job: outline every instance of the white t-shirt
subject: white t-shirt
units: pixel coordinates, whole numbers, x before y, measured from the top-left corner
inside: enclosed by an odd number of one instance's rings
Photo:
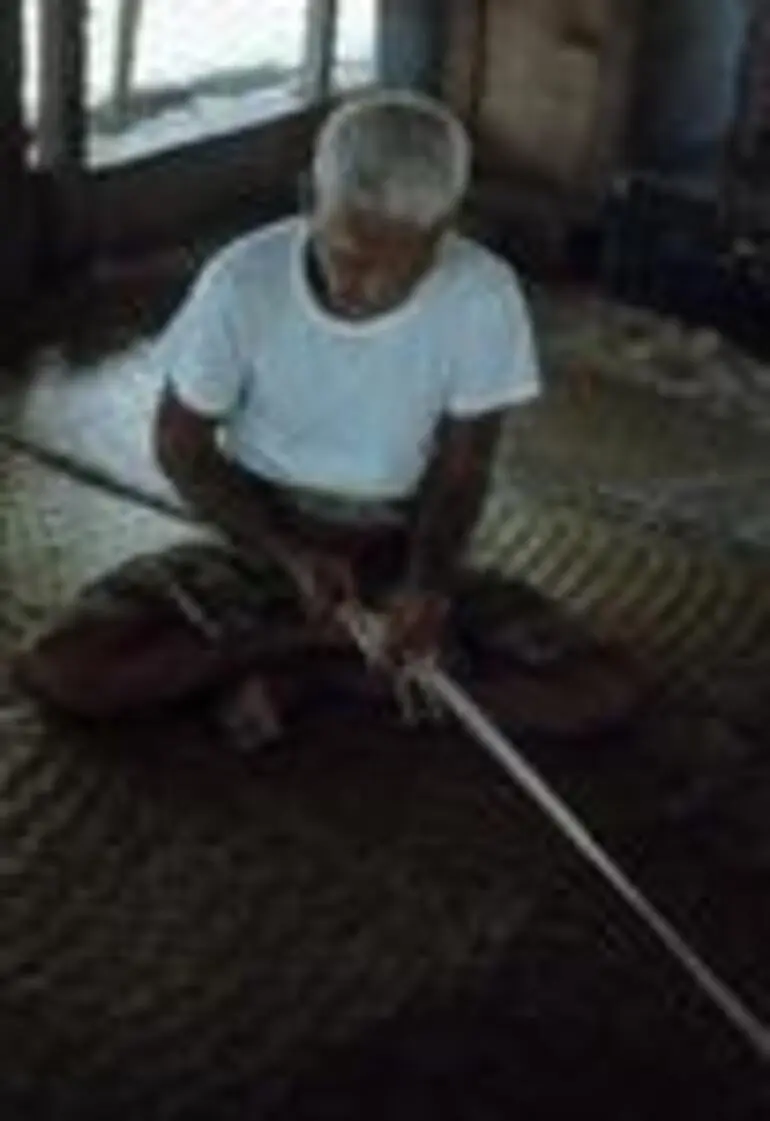
[[[368,500],[390,500],[408,497],[415,489],[426,466],[438,422],[444,415],[466,419],[528,400],[538,393],[538,368],[529,316],[516,278],[509,266],[475,243],[453,235],[447,238],[435,266],[405,305],[375,318],[353,323],[326,311],[312,291],[306,270],[307,223],[295,218],[246,236],[219,253],[206,268],[161,343],[162,362],[175,395],[193,411],[221,421],[221,447],[228,456],[260,477],[280,484]]]

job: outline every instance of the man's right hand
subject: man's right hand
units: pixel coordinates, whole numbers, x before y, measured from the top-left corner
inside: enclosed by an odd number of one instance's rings
[[[322,625],[333,622],[336,610],[344,604],[353,603],[357,600],[357,587],[352,561],[343,553],[300,545],[289,548],[288,563],[292,575],[297,581],[307,612],[312,622]]]

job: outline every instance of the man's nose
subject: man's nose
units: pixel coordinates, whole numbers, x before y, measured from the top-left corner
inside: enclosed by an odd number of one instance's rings
[[[363,274],[359,271],[355,270],[346,270],[341,273],[338,279],[338,289],[341,295],[346,298],[357,296],[364,290],[365,286]]]

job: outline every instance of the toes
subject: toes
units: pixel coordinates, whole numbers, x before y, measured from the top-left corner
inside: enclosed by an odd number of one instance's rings
[[[276,706],[264,682],[257,678],[249,678],[223,705],[219,714],[219,722],[230,744],[239,751],[250,752],[277,742],[284,735],[284,727]]]

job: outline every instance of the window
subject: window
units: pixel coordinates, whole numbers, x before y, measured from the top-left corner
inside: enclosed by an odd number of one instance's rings
[[[322,52],[331,88],[348,89],[372,81],[375,75],[378,0],[153,0],[89,0],[84,28],[86,67],[84,96],[87,120],[86,155],[91,166],[114,165],[211,136],[239,130],[302,106],[321,91],[313,87],[314,65]],[[24,0],[27,58],[25,96],[27,118],[34,130],[42,97],[40,83],[47,80],[40,67],[41,40],[52,33],[50,24],[41,23],[41,0]]]
[[[24,0],[22,12],[22,29],[24,52],[23,87],[23,97],[22,102],[25,122],[31,133],[36,129],[39,118],[40,96],[40,34],[41,26],[39,6],[39,0]]]
[[[342,90],[372,83],[376,78],[377,65],[378,21],[379,0],[340,0],[338,7],[338,20],[336,46],[336,64],[334,78],[335,88]]]

